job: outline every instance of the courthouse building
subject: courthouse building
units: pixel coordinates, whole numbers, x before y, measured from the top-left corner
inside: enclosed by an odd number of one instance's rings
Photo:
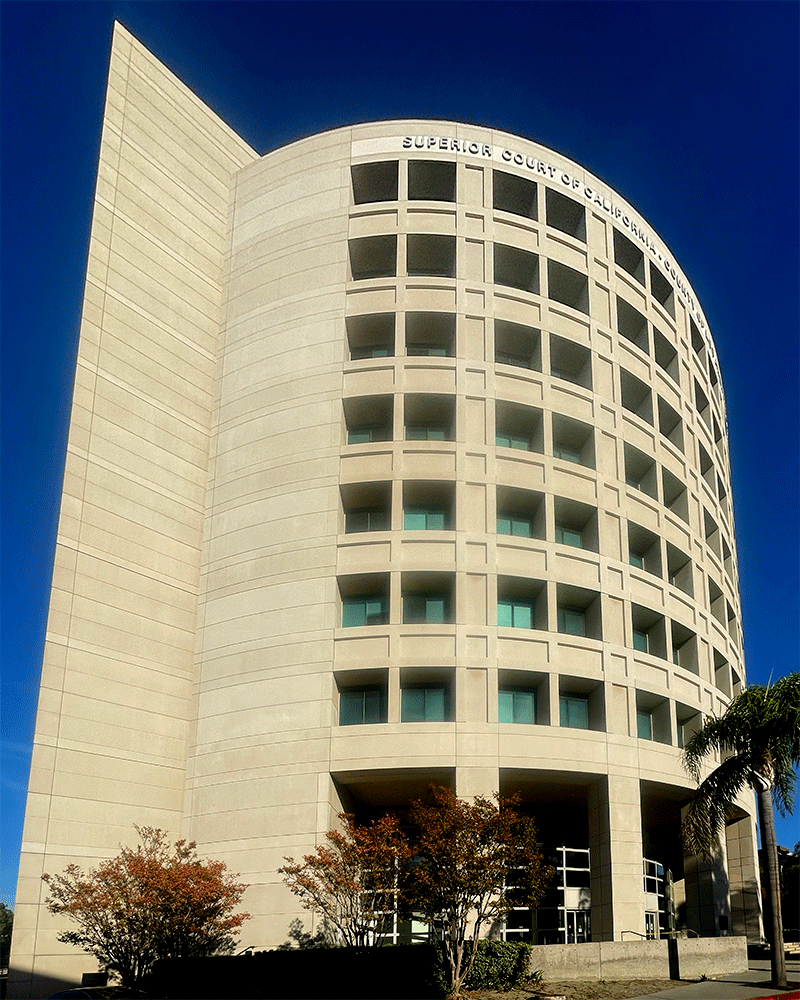
[[[122,28],[113,42],[19,884],[12,967],[15,995],[40,995],[42,977],[79,979],[93,960],[55,939],[64,922],[46,912],[41,873],[95,864],[136,839],[133,824],[156,826],[197,841],[201,855],[222,859],[248,883],[243,945],[276,946],[302,911],[276,871],[286,856],[310,852],[343,809],[364,818],[404,807],[435,782],[464,796],[520,793],[558,875],[539,909],[516,911],[493,934],[542,943],[624,940],[686,928],[701,935],[760,934],[752,797],[743,796],[713,867],[684,856],[678,828],[693,786],[680,765],[680,747],[707,715],[721,713],[745,680],[724,397],[715,346],[693,288],[656,232],[624,199],[578,164],[529,140],[488,128],[442,121],[388,121],[338,128],[259,156]],[[417,929],[398,923],[399,941]]]

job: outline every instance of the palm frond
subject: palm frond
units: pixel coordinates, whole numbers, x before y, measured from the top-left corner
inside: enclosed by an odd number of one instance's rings
[[[725,823],[729,811],[737,796],[750,780],[751,770],[748,762],[737,756],[733,756],[723,762],[699,785],[689,805],[683,824],[683,833],[685,845],[688,849],[710,859],[719,842],[719,833]]]
[[[683,765],[699,784],[704,762],[714,751],[727,759],[700,784],[685,824],[687,845],[707,855],[725,820],[726,809],[747,783],[771,788],[774,803],[782,813],[793,809],[800,754],[800,673],[793,673],[765,686],[752,686],[734,698],[722,717],[711,717],[701,729],[690,738],[683,752]]]

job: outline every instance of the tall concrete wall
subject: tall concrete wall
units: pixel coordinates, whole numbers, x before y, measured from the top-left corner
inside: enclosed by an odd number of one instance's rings
[[[57,543],[17,897],[9,995],[40,996],[50,992],[46,982],[73,981],[96,964],[89,957],[54,939],[60,924],[44,908],[43,872],[60,872],[73,861],[87,868],[136,838],[134,822],[181,833],[189,704],[192,690],[201,547],[223,279],[228,243],[230,177],[257,155],[117,23],[113,37]]]

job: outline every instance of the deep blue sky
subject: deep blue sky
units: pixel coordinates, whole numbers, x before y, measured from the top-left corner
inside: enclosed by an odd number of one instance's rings
[[[13,901],[55,537],[112,22],[117,18],[260,153],[318,130],[363,120],[402,116],[451,118],[499,127],[543,143],[579,161],[630,201],[662,237],[694,286],[716,339],[728,405],[734,493],[749,681],[761,682],[798,668],[798,11],[795,2],[394,3],[220,3],[12,2],[0,2],[2,61],[2,672],[3,743],[0,902]],[[778,823],[779,841],[791,847],[800,837],[797,817]]]

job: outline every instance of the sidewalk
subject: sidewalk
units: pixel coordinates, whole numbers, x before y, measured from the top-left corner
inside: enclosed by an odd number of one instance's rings
[[[800,961],[793,959],[787,961],[787,974],[790,988],[788,992],[776,991],[770,984],[770,962],[762,961],[751,962],[748,971],[738,974],[724,976],[716,979],[686,984],[629,1000],[654,1000],[658,998],[673,1000],[763,1000],[777,996],[784,1000],[800,1000]]]

